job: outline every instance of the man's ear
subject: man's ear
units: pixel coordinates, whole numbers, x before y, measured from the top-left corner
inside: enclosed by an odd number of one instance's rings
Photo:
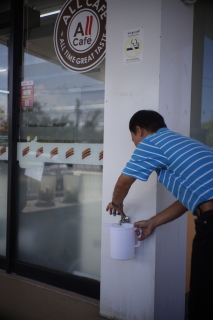
[[[142,131],[144,131],[143,128],[142,128],[138,126],[136,126],[136,134],[139,134],[140,137],[143,137],[144,132]]]

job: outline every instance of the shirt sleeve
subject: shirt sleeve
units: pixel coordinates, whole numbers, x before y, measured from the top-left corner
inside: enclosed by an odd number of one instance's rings
[[[122,174],[144,181],[147,181],[150,175],[153,171],[158,171],[167,166],[168,162],[167,158],[159,147],[151,145],[149,142],[145,141],[144,142],[145,138],[144,140],[140,142],[138,146],[136,148],[130,160],[126,165],[122,172]]]

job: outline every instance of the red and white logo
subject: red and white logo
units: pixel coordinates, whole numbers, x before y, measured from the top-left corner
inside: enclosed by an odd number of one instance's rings
[[[54,32],[54,45],[57,56],[63,66],[70,70],[78,72],[85,72],[92,69],[102,61],[105,57],[106,39],[106,0],[100,0],[99,1],[89,0],[85,1],[81,0],[68,0],[62,8],[60,13],[56,21]]]
[[[69,43],[71,48],[76,52],[84,52],[89,50],[94,44],[97,39],[99,32],[100,29],[98,17],[93,13],[91,12],[88,16],[89,11],[82,11],[77,14],[73,19],[70,24],[68,30],[68,35],[67,33]]]

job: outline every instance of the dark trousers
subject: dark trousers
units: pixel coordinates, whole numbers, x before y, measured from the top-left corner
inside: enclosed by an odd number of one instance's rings
[[[195,221],[196,234],[193,243],[192,251],[191,268],[190,291],[189,295],[188,314],[188,320],[212,320],[213,318],[213,210],[206,212],[197,219]]]

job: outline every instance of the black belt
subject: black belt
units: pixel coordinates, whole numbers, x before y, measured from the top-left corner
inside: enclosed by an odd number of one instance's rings
[[[198,218],[203,214],[208,211],[213,210],[213,199],[200,204],[196,209],[195,214],[197,217]]]

